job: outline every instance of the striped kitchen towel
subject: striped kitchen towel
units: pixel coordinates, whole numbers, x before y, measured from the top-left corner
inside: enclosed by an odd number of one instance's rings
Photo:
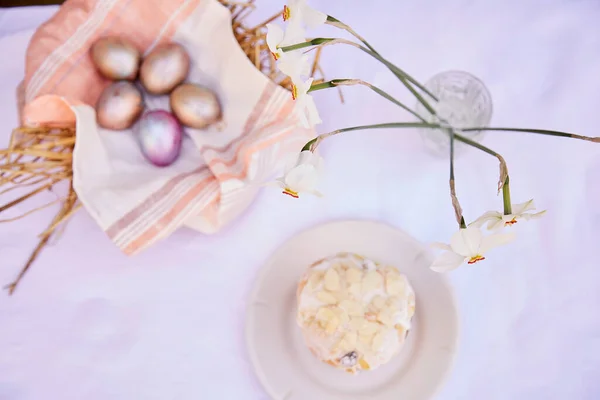
[[[54,17],[36,31],[27,52],[26,72],[20,95],[24,105],[21,114],[23,125],[75,125],[77,138],[74,154],[74,187],[83,205],[109,237],[127,254],[139,252],[184,225],[205,233],[215,232],[242,213],[254,198],[261,183],[270,177],[288,154],[297,152],[315,133],[302,127],[289,92],[270,81],[247,58],[234,38],[229,11],[215,0],[67,0]],[[225,128],[202,131],[187,128],[180,158],[171,166],[163,168],[152,167],[141,154],[132,131],[108,131],[97,126],[93,106],[103,89],[110,83],[96,72],[89,55],[89,48],[98,38],[113,35],[127,37],[145,54],[161,43],[175,41],[186,48],[193,60],[188,81],[208,86],[216,92],[222,102]],[[168,109],[168,96],[146,97],[147,109]]]

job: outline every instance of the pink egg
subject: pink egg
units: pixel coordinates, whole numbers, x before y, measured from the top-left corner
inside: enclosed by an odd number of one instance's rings
[[[177,119],[169,112],[162,110],[153,110],[145,113],[140,119],[136,127],[139,144],[142,152],[146,159],[156,166],[162,167],[170,165],[177,160],[180,154],[183,135],[183,131],[181,126]]]

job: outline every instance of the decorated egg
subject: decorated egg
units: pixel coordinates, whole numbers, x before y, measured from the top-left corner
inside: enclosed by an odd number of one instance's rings
[[[99,72],[105,77],[114,80],[134,80],[138,73],[139,65],[141,56],[137,48],[132,44],[124,39],[116,37],[106,37],[100,39],[94,43],[91,49],[91,56],[94,64]]]
[[[128,81],[119,81],[108,86],[102,93],[97,101],[96,108],[97,124],[104,128],[114,130],[121,130],[129,128],[133,125],[143,111],[143,98],[139,89],[132,83]]]
[[[172,111],[182,124],[193,128],[202,129],[207,127],[219,121],[222,115],[221,106],[216,94],[212,91],[204,87],[193,84],[186,83],[179,86],[170,94],[170,105]]]
[[[140,81],[147,91],[152,94],[166,94],[170,92],[179,84],[184,81],[188,74],[190,66],[190,60],[188,55],[184,48],[180,45],[175,43],[166,43],[158,46],[148,55],[143,60],[140,71]]]
[[[154,110],[145,113],[141,118],[136,128],[139,144],[142,152],[146,159],[156,166],[163,167],[172,164],[179,156],[181,149],[183,135],[183,131],[181,126],[177,119],[169,112],[162,110]]]

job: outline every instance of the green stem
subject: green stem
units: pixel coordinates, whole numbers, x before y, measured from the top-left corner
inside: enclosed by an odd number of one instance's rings
[[[483,127],[481,128],[467,128],[462,130],[467,132],[470,131],[478,131],[482,130],[489,131],[504,131],[523,132],[540,134],[547,135],[563,137],[571,137],[574,135],[569,133],[557,131],[547,130],[534,129],[516,128],[507,128]]]
[[[329,88],[336,87],[343,85],[361,85],[367,87],[373,91],[396,105],[400,107],[414,116],[422,122],[427,123],[427,121],[414,111],[407,106],[396,99],[383,90],[367,82],[357,79],[337,79],[317,84],[311,86],[308,92],[311,92]]]
[[[366,46],[372,51],[378,54],[379,54],[365,39],[356,32],[348,25],[333,17],[328,15],[327,18],[327,22],[332,25],[347,31],[348,32],[353,36],[356,38]]]
[[[306,92],[308,93],[316,91],[335,87],[335,84],[333,84],[333,81],[328,81],[317,84],[312,84],[308,91]]]
[[[443,129],[442,125],[423,122],[419,123],[415,122],[416,123],[388,123],[368,125],[359,126],[348,128],[343,128],[334,132],[340,133],[350,131],[359,130],[374,129],[397,128],[409,127],[418,128]],[[455,139],[459,141],[483,151],[488,154],[497,157],[501,157],[500,154],[487,147],[482,145],[479,143],[461,135],[455,133],[454,135]],[[308,142],[303,146],[302,151],[309,150],[312,145],[317,139],[316,137]]]
[[[352,131],[359,130],[375,129],[398,128],[431,128],[438,129],[443,128],[438,124],[434,124],[419,122],[402,122],[398,123],[386,123],[366,125],[357,126],[346,128],[342,128],[332,132],[330,134],[339,133]]]
[[[432,115],[437,117],[440,122],[447,122],[437,116],[437,112],[429,104],[406,80],[404,76],[404,72],[376,53],[360,45],[350,41],[346,41],[342,39],[335,39],[336,42],[348,44],[358,48],[377,59],[389,68],[398,72],[399,75],[397,75],[405,86]],[[500,181],[503,182],[503,178],[506,167],[505,161],[501,155],[494,151],[484,146],[461,135],[455,134],[455,138],[462,142],[470,145],[474,147],[498,158],[501,166]],[[488,128],[469,128],[469,130],[485,130]],[[423,117],[417,116],[419,120],[424,121]],[[589,138],[593,141],[598,138]],[[330,39],[325,39],[328,41],[333,41]],[[310,42],[313,42],[317,39],[314,39]]]
[[[364,82],[360,84],[365,84],[374,91],[395,104],[406,110],[413,115],[423,123],[429,123],[417,113],[410,109],[387,93],[373,85]],[[455,139],[489,154],[496,157],[501,157],[498,153],[487,147],[479,143],[461,135],[454,133]],[[354,81],[351,79],[338,79],[312,85],[308,92],[316,91],[334,87],[345,81]],[[305,146],[302,150],[308,150],[309,146]],[[315,141],[314,140],[306,144],[308,145]]]
[[[509,181],[509,177],[507,176],[503,186],[502,188],[503,198],[504,211],[504,215],[508,215],[512,214],[512,209],[510,192]]]
[[[438,124],[434,124],[419,122],[402,122],[398,123],[386,123],[365,125],[343,128],[324,134],[320,135],[308,142],[303,146],[302,151],[310,150],[314,150],[313,145],[317,145],[321,141],[328,137],[336,135],[340,133],[361,130],[376,129],[399,128],[421,128],[442,129],[442,126]],[[457,140],[461,140],[460,135],[455,135]]]
[[[489,148],[479,143],[461,135],[457,134],[455,134],[455,138],[462,142],[478,149],[488,154],[499,158],[500,154]]]
[[[439,124],[435,124],[424,122],[413,122],[411,123],[388,123],[365,125],[339,129],[325,134],[320,135],[306,143],[303,147],[301,151],[314,151],[321,141],[329,137],[340,133],[358,130],[396,128],[406,128],[410,127],[415,128],[444,129],[448,129],[447,127],[443,127]],[[459,134],[454,133],[454,138],[459,141],[474,147],[497,158],[500,163],[500,167],[499,190],[505,183],[508,176],[508,172],[505,160],[500,154],[478,143]]]
[[[417,113],[390,95],[388,93],[377,87],[369,84],[370,85],[365,85],[368,87],[376,93],[390,101],[396,105],[400,107],[414,116],[422,122],[426,123],[427,121],[423,118]]]
[[[412,122],[408,123],[402,122],[404,123],[385,123],[377,124],[365,125],[343,128],[324,134],[320,135],[308,142],[303,146],[302,151],[310,150],[312,151],[314,150],[313,145],[314,145],[328,137],[341,133],[359,130],[377,129],[398,128],[441,128],[441,126],[436,124],[423,123],[419,122]]]
[[[287,52],[317,45],[325,44],[331,42],[337,42],[351,45],[365,52],[380,61],[398,77],[403,84],[419,101],[431,113],[435,115],[435,111],[416,90],[412,87],[411,83],[435,100],[438,100],[432,93],[415,79],[399,68],[385,59],[376,52],[369,49],[354,42],[342,39],[324,38],[316,38],[309,41],[288,46],[280,47],[283,52]]]
[[[402,83],[432,115],[437,115],[435,110],[411,84],[411,83],[437,101],[437,98],[427,89],[413,78],[390,62],[385,59],[377,53],[374,52],[365,47],[358,45],[358,48],[365,52],[384,64],[389,69],[395,74]]]
[[[406,86],[407,82],[405,81],[407,80],[416,86],[423,91],[435,101],[439,101],[438,98],[422,85],[415,79],[404,71],[394,65],[390,63],[392,65],[385,65],[396,77],[400,79],[402,83]],[[375,55],[381,57],[380,53],[376,51],[374,47],[369,44],[363,37],[356,32],[348,25],[333,17],[329,16],[327,18],[327,22],[332,25],[344,30],[348,32],[365,45],[369,51],[370,51]]]
[[[331,38],[316,38],[309,41],[299,43],[292,45],[281,47],[280,48],[283,52],[287,52],[304,48],[319,45],[330,42],[335,40],[337,39]]]
[[[478,149],[488,154],[497,158],[499,162],[500,168],[499,181],[498,185],[498,190],[504,187],[504,184],[508,178],[508,170],[506,162],[502,156],[498,153],[491,149],[477,142],[462,136],[462,135],[455,134],[455,138],[462,142]]]
[[[483,127],[479,128],[472,128],[460,129],[465,132],[472,131],[505,131],[520,132],[538,134],[558,137],[562,137],[571,138],[589,141],[600,143],[600,137],[590,137],[564,132],[559,131],[538,129],[516,128],[508,128]]]
[[[448,129],[448,132],[450,136],[450,180],[454,181],[454,158],[455,148],[454,150],[455,140],[454,132],[452,129]]]
[[[316,136],[315,138],[306,143],[301,150],[302,151],[307,151],[311,150],[311,146],[316,142],[317,138]]]
[[[351,45],[356,47],[380,61],[398,77],[404,85],[432,115],[437,117],[436,111],[412,86],[407,80],[411,80],[416,86],[435,98],[432,94],[415,80],[393,64],[383,58],[375,51],[353,42],[340,39],[322,38],[318,38],[307,42],[281,48],[284,52],[314,45],[317,45],[334,41]],[[503,178],[507,169],[506,164],[502,156],[490,149],[461,135],[455,134],[454,129],[452,128],[454,138],[462,142],[470,145],[498,158],[500,162],[500,183],[503,184]],[[409,109],[382,90],[377,91],[374,87],[370,87],[384,97],[405,109],[415,116],[426,125],[421,127],[440,127],[440,125],[432,124],[426,124],[424,119],[415,112]],[[333,86],[333,82],[315,85],[315,91]],[[315,141],[304,146],[302,150],[309,150],[314,143],[318,144],[315,138]],[[380,128],[392,126],[377,126]],[[441,122],[446,122],[442,120],[438,117]]]
[[[450,177],[449,182],[450,190],[452,205],[454,209],[456,218],[459,225],[462,228],[464,224],[464,218],[462,213],[462,209],[460,203],[456,194],[455,184],[454,163],[454,152],[455,138],[455,134],[453,129],[447,129],[450,136]]]

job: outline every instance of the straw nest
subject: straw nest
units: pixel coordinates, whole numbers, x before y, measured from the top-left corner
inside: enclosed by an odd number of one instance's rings
[[[19,283],[39,254],[52,238],[58,236],[66,223],[81,207],[73,187],[72,155],[76,138],[74,129],[68,128],[21,127],[14,130],[7,149],[0,150],[0,223],[14,222],[39,210],[58,205],[60,209],[48,226],[39,236],[39,242],[14,281],[5,287],[11,295]],[[220,0],[231,11],[234,34],[242,49],[254,65],[277,84],[289,89],[291,85],[290,79],[279,72],[266,44],[266,25],[280,17],[281,12],[257,25],[248,25],[248,17],[256,8],[254,1],[240,2]],[[16,217],[6,218],[5,211],[32,198],[40,193],[52,190],[59,184],[68,187],[65,195],[39,207],[33,207]],[[315,54],[311,75],[323,74],[319,65],[320,49]],[[314,79],[318,83],[322,79]]]

